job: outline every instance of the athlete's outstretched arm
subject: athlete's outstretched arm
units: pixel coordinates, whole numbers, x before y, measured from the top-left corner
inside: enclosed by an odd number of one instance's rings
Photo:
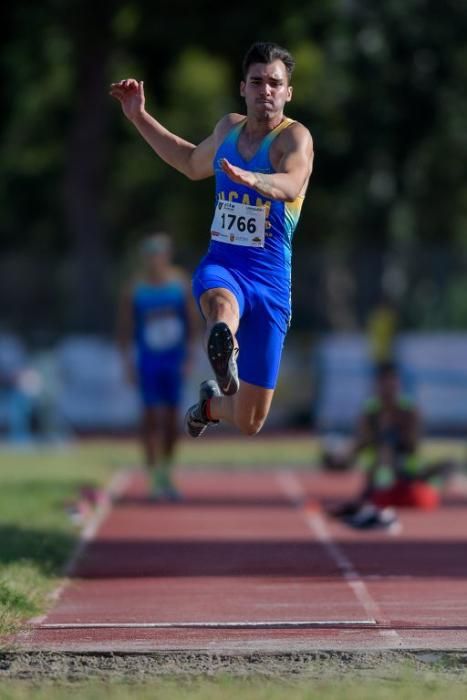
[[[212,163],[215,150],[214,135],[210,136],[197,146],[172,133],[149,114],[145,109],[144,82],[131,79],[112,84],[110,88],[110,95],[120,102],[124,114],[134,125],[142,136],[162,160],[189,178],[195,180],[206,178],[214,174]]]
[[[241,168],[232,165],[224,158],[222,165],[224,172],[234,181],[252,188],[270,199],[285,201],[294,201],[299,195],[303,194],[312,171],[313,159],[313,143],[311,135],[307,129],[301,125],[297,125],[297,127],[288,129],[287,143],[276,174],[265,174],[247,171]]]

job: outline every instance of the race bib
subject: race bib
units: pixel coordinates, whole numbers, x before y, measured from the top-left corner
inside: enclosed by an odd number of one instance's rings
[[[182,322],[177,316],[167,316],[158,318],[151,318],[146,321],[144,329],[144,339],[147,346],[154,351],[167,351],[179,345],[183,339],[184,331],[184,327]]]
[[[222,200],[218,200],[215,210],[214,216],[211,227],[211,238],[214,240],[234,245],[254,247],[264,247],[266,218],[265,213],[265,207],[261,207]]]

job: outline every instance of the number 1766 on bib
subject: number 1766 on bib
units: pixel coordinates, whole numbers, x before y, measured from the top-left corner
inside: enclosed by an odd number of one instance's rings
[[[265,231],[265,208],[239,203],[219,200],[216,206],[215,212],[211,228],[211,233],[212,239],[233,245],[249,246],[254,247],[264,247]]]

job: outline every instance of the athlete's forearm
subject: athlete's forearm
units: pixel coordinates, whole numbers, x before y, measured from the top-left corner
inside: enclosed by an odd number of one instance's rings
[[[286,173],[269,174],[255,173],[256,179],[253,187],[261,194],[273,200],[286,201],[294,201],[300,194],[303,188],[304,183],[299,183],[295,177]]]
[[[179,137],[168,130],[148,113],[143,110],[132,122],[141,135],[161,159],[169,165],[191,179],[192,176],[191,157],[196,147],[189,142]]]

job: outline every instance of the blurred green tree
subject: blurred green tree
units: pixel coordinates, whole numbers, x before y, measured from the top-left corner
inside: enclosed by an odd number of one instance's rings
[[[197,142],[206,135],[223,112],[243,109],[238,94],[241,57],[254,39],[272,39],[289,46],[296,55],[295,94],[289,113],[309,126],[316,141],[316,168],[296,239],[303,279],[307,279],[304,263],[314,253],[327,265],[335,253],[346,258],[361,288],[354,297],[364,310],[380,290],[388,254],[411,279],[405,286],[409,323],[425,323],[416,308],[414,289],[428,289],[427,280],[434,284],[441,306],[452,304],[459,310],[438,318],[463,319],[462,285],[453,280],[447,293],[439,256],[427,258],[425,272],[412,270],[423,247],[450,247],[459,260],[467,249],[467,130],[467,49],[467,5],[456,0],[389,0],[379,5],[369,0],[313,0],[305,5],[297,0],[273,8],[263,0],[253,4],[239,3],[224,12],[211,0],[188,3],[181,0],[119,0],[115,3],[45,0],[39,4],[9,3],[2,8],[0,68],[1,82],[0,196],[2,255],[0,266],[0,313],[6,322],[23,329],[48,308],[50,328],[110,328],[111,306],[119,265],[142,232],[162,226],[174,231],[183,261],[191,266],[206,245],[212,200],[212,182],[189,183],[157,160],[107,97],[107,82],[131,75],[145,79],[149,107],[168,127]],[[453,261],[452,275],[462,274]]]

